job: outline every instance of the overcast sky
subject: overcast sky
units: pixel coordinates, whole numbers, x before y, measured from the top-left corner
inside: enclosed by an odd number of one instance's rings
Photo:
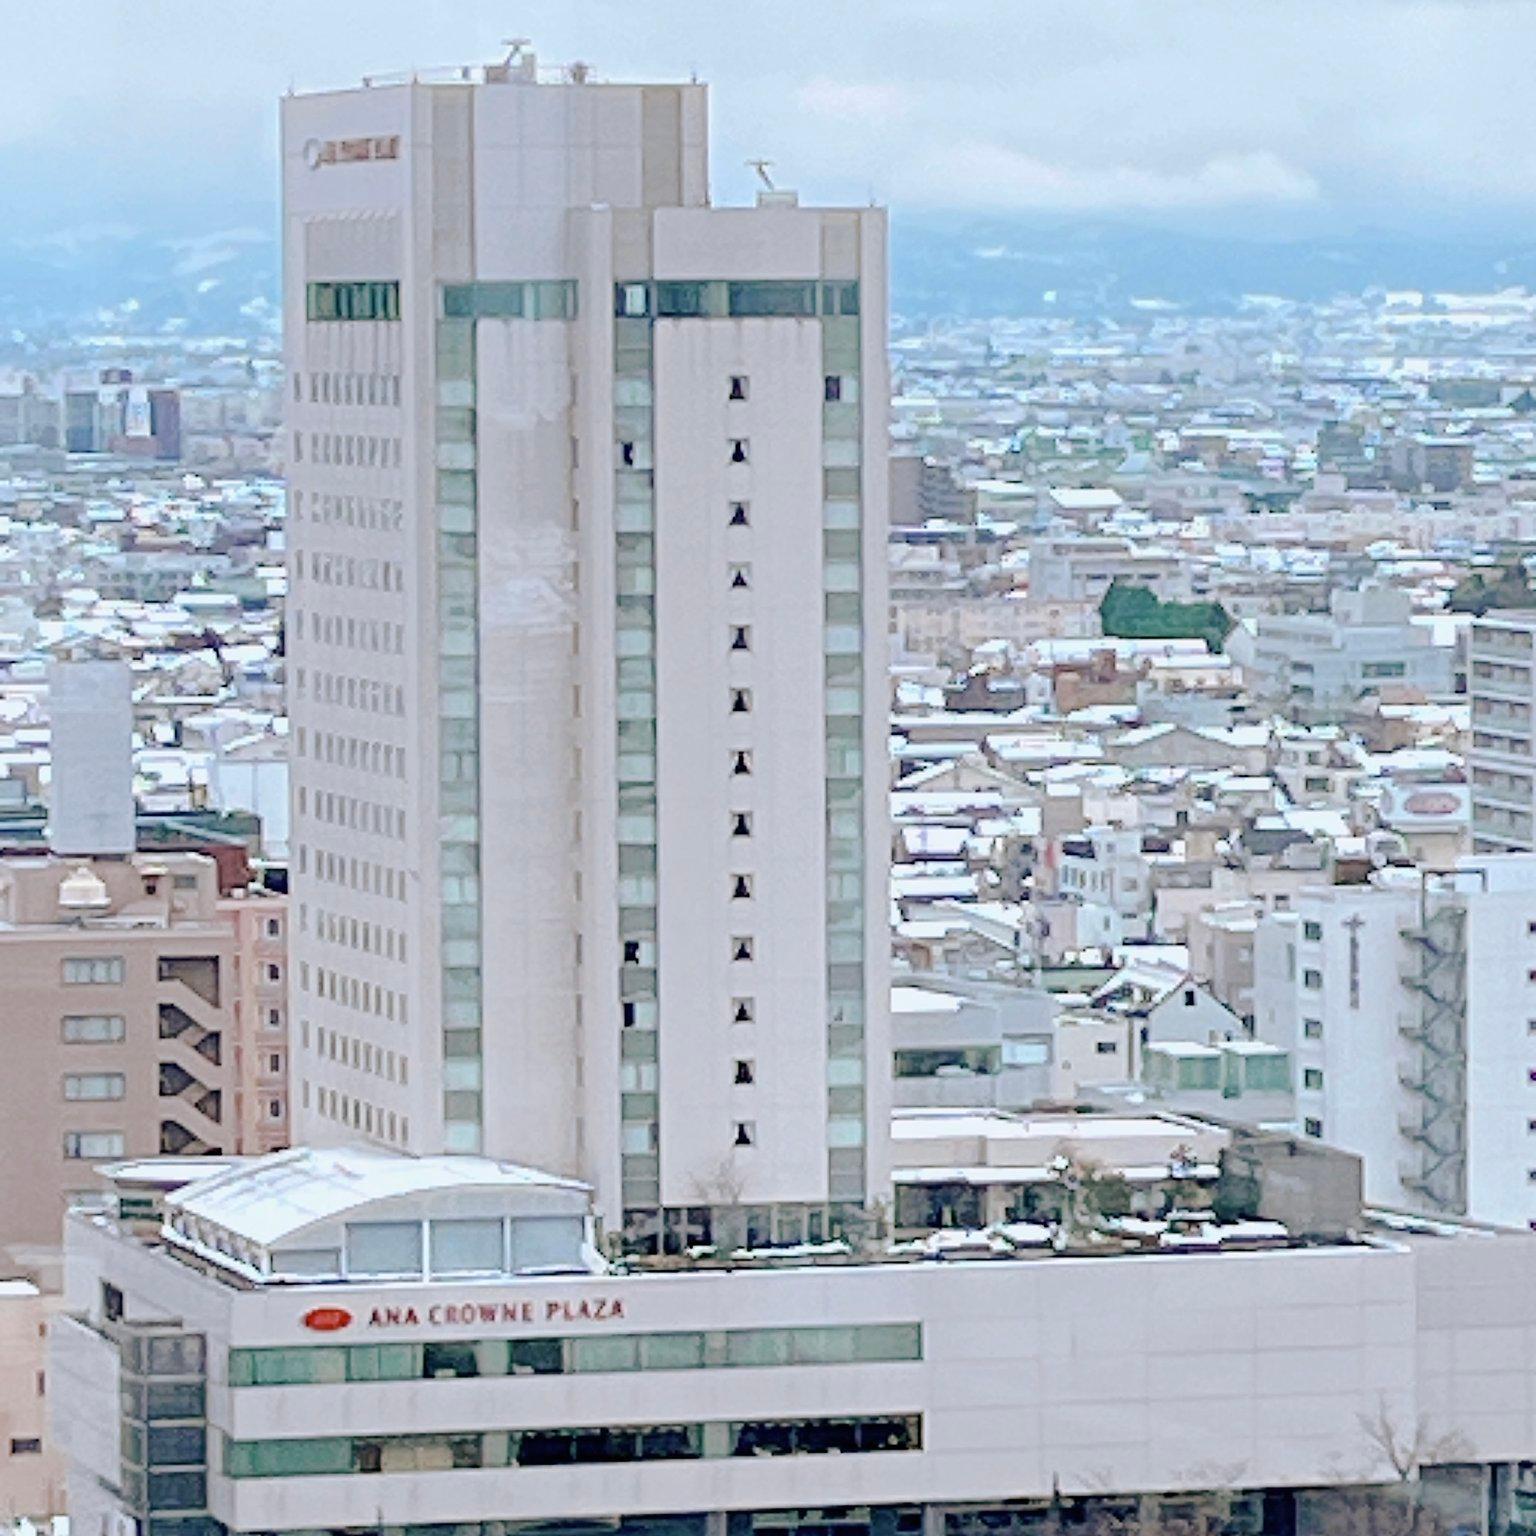
[[[896,209],[1029,210],[1277,226],[1462,217],[1510,222],[1536,213],[1536,128],[1529,106],[1536,49],[1536,0],[754,0],[89,0],[0,0],[0,210],[12,239],[112,223],[191,230],[268,217],[274,185],[275,99],[286,89],[354,84],[365,72],[489,59],[511,30],[532,37],[544,61],[589,60],[604,79],[703,77],[712,84],[715,182],[722,201],[746,194],[748,155],[772,158],[778,179],[817,199],[879,199]]]

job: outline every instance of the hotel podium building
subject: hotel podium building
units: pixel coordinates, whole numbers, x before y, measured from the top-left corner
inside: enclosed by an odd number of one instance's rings
[[[578,1536],[1061,1536],[1067,1529],[1208,1531],[1211,1536],[1333,1536],[1342,1531],[1529,1530],[1536,1505],[1536,1410],[1529,1387],[1536,1332],[1535,1235],[1352,1214],[1348,1232],[1277,1238],[1267,1251],[1144,1252],[1128,1246],[926,1263],[867,1253],[611,1272],[594,1251],[586,1190],[570,1181],[474,1157],[406,1158],[376,1150],[288,1151],[211,1175],[171,1159],[111,1169],[116,1212],[71,1215],[64,1310],[54,1321],[49,1376],[57,1440],[69,1459],[72,1529],[80,1536]],[[1303,1148],[1277,1165],[1282,1194],[1294,1204],[1319,1161]],[[1225,1229],[1235,1243],[1253,1242],[1253,1223]]]
[[[290,514],[289,676],[293,730],[294,1141],[493,1155],[589,1180],[603,1221],[643,1251],[703,1240],[715,1208],[752,1209],[781,1241],[825,1237],[882,1190],[889,1100],[884,772],[886,696],[886,255],[883,211],[800,208],[791,192],[763,191],[755,208],[709,205],[705,86],[598,84],[578,65],[549,82],[517,52],[508,64],[286,99],[282,115]]]

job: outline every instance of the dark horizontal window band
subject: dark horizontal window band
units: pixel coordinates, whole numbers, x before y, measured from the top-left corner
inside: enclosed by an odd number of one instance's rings
[[[441,292],[441,319],[496,319],[573,320],[577,315],[577,283],[573,280],[539,280],[535,281],[485,281],[443,285]]]
[[[358,280],[354,281],[309,282],[306,289],[306,318],[312,322],[355,321],[397,321],[401,318],[400,285],[398,281]]]
[[[775,280],[749,281],[714,280],[682,282],[654,281],[615,284],[614,313],[619,318],[820,318],[859,315],[859,284],[855,282],[789,281]]]
[[[228,1376],[231,1387],[335,1384],[365,1382],[645,1371],[908,1362],[922,1360],[921,1324],[898,1323],[834,1327],[728,1330],[484,1340],[468,1339],[412,1343],[307,1346],[230,1351]]]
[[[915,1451],[923,1448],[921,1415],[879,1415],[666,1424],[453,1432],[427,1435],[386,1435],[224,1442],[223,1471],[231,1479],[632,1463],[654,1461]]]

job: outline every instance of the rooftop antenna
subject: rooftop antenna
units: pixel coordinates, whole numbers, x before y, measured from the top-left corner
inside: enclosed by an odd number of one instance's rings
[[[520,62],[524,51],[531,45],[531,39],[524,37],[502,39],[502,45],[509,50],[504,63],[508,66],[513,66]]]
[[[768,172],[773,163],[770,159],[749,159],[744,163],[755,171],[763,188],[771,191],[776,190],[774,181]]]

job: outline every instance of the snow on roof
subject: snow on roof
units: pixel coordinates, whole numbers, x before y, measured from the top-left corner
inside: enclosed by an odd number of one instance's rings
[[[1118,491],[1106,488],[1081,488],[1059,487],[1049,489],[1048,495],[1055,505],[1064,510],[1115,510],[1125,505]]]
[[[911,856],[954,857],[963,854],[969,834],[964,827],[925,825],[905,827],[900,831],[903,849]]]
[[[410,1157],[363,1148],[300,1149],[278,1154],[199,1180],[166,1197],[166,1208],[202,1220],[255,1244],[270,1247],[317,1223],[384,1200],[450,1189],[549,1187],[583,1191],[586,1185],[538,1170],[473,1156]]]
[[[916,987],[896,985],[891,990],[891,1007],[893,1014],[936,1013],[958,1013],[964,1006],[964,999],[952,993]]]
[[[1137,746],[1160,739],[1176,731],[1179,727],[1170,722],[1160,722],[1129,730],[1111,740],[1110,746],[1117,749]]]
[[[1095,1114],[1013,1114],[999,1111],[933,1110],[898,1110],[892,1120],[892,1137],[899,1141],[920,1141],[938,1138],[975,1137],[996,1140],[1017,1140],[1047,1137],[1067,1141],[1111,1140],[1127,1136],[1169,1135],[1211,1130],[1205,1123],[1163,1113],[1139,1115]]]

